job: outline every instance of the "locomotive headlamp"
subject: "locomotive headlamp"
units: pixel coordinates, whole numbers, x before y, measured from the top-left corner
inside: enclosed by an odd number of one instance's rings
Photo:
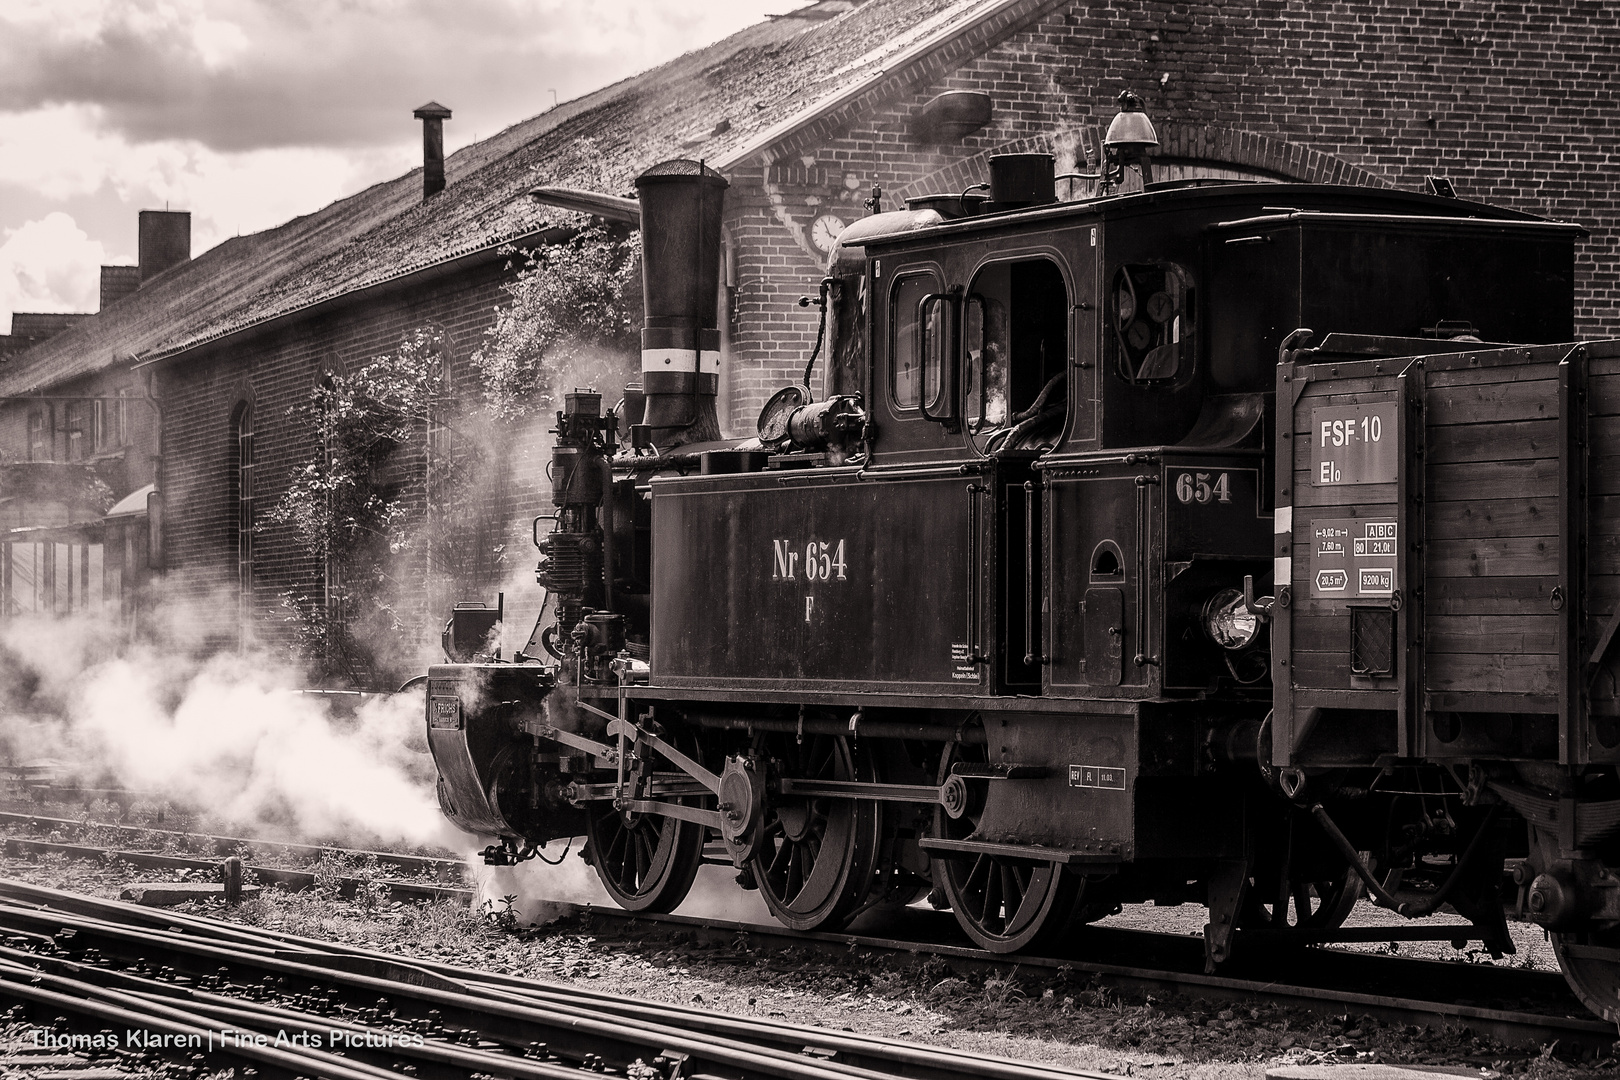
[[[1094,174],[1077,172],[1061,174],[1054,179],[1087,179],[1099,181],[1099,192],[1105,195],[1114,187],[1123,183],[1126,166],[1135,163],[1141,171],[1144,185],[1153,182],[1149,154],[1160,145],[1154,127],[1143,109],[1143,100],[1129,89],[1118,95],[1120,110],[1112,120],[1103,140],[1103,159],[1100,171]]]
[[[1120,111],[1112,120],[1103,141],[1104,153],[1111,152],[1123,163],[1142,156],[1160,145],[1152,123],[1144,111],[1142,99],[1131,91],[1125,90],[1119,96]]]
[[[1202,620],[1206,632],[1215,643],[1227,649],[1236,651],[1247,647],[1256,639],[1262,622],[1257,615],[1247,610],[1241,590],[1226,588],[1212,595],[1204,606]]]

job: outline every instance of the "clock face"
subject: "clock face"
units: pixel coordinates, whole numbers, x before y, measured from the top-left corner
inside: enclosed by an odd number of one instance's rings
[[[845,223],[834,214],[822,214],[811,224],[810,238],[815,247],[823,253],[831,253],[835,245],[838,235],[845,227]]]

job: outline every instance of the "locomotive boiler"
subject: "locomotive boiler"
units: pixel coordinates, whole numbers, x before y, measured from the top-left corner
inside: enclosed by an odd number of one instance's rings
[[[605,889],[626,909],[668,912],[683,901],[704,858],[725,858],[786,926],[834,929],[876,905],[947,904],[970,939],[995,953],[1029,948],[1137,902],[1206,904],[1211,965],[1243,940],[1328,942],[1362,895],[1413,919],[1447,907],[1471,923],[1438,932],[1511,953],[1510,918],[1548,929],[1571,984],[1594,1011],[1620,1020],[1620,667],[1613,650],[1620,611],[1620,342],[1572,344],[1575,226],[1440,195],[1322,185],[1173,182],[1071,202],[1053,200],[1050,159],[992,159],[988,202],[951,195],[863,219],[845,230],[821,288],[826,397],[792,385],[770,399],[749,439],[718,437],[717,266],[725,180],[695,162],[665,162],[640,178],[646,298],[642,383],[610,410],[593,390],[570,394],[556,424],[551,516],[536,524],[549,615],[513,658],[472,656],[430,669],[427,720],[444,812],[504,862],[578,835]]]

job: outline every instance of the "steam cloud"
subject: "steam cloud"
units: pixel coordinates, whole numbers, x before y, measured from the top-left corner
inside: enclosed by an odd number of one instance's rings
[[[100,616],[21,616],[0,621],[0,764],[51,763],[86,787],[122,787],[206,816],[208,828],[230,829],[252,838],[338,844],[347,847],[386,845],[430,846],[456,851],[472,866],[477,905],[489,901],[498,909],[509,895],[524,922],[547,922],[560,903],[614,906],[573,840],[560,863],[536,860],[514,867],[485,867],[478,853],[495,838],[464,835],[442,818],[435,793],[436,772],[425,742],[422,694],[374,695],[354,709],[335,708],[332,697],[299,693],[310,681],[298,667],[265,648],[223,652],[197,628],[217,625],[220,611],[235,608],[235,593],[188,604],[171,598],[154,604],[135,640],[115,620]],[[509,657],[528,640],[542,594],[535,584],[525,534],[502,570],[508,617],[501,629],[502,656]],[[681,914],[738,920],[769,919],[762,901],[732,885],[730,866],[705,866]],[[500,448],[512,466],[508,479],[535,484],[548,507],[544,477],[550,449],[549,416],[542,413]],[[409,651],[419,670],[442,660],[435,641],[394,639],[390,647]],[[577,385],[599,385],[607,405],[618,395],[594,372],[568,372],[556,385],[557,396]],[[558,840],[544,850],[545,861],[558,859],[566,843]]]
[[[183,607],[165,604],[152,632],[131,643],[105,621],[82,616],[70,618],[24,617],[0,622],[0,751],[11,764],[50,761],[85,785],[122,787],[204,813],[216,823],[267,838],[337,841],[342,843],[451,844],[458,838],[440,818],[422,727],[422,698],[412,694],[370,698],[347,716],[320,695],[300,695],[301,673],[263,651],[211,652],[187,636]]]
[[[613,906],[588,863],[578,857],[582,840],[552,842],[542,854],[557,864],[534,860],[515,867],[485,867],[478,853],[494,839],[468,836],[446,823],[437,806],[434,765],[425,745],[422,695],[415,693],[371,697],[353,711],[333,709],[329,698],[299,693],[300,672],[262,650],[219,653],[188,637],[184,605],[168,604],[151,632],[130,643],[116,626],[94,618],[19,617],[0,622],[0,759],[9,764],[51,762],[84,785],[125,787],[206,814],[211,827],[229,828],[255,838],[333,843],[356,848],[377,844],[440,847],[455,851],[472,866],[477,903],[502,908],[508,895],[523,922],[549,922],[561,903]],[[681,913],[742,921],[769,918],[756,894],[743,893],[730,883],[730,867],[706,866]]]

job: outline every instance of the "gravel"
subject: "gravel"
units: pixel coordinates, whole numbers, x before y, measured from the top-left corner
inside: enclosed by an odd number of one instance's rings
[[[713,945],[685,931],[574,915],[543,926],[515,927],[496,904],[484,909],[389,901],[382,890],[363,890],[351,901],[320,891],[291,894],[275,889],[232,910],[218,903],[191,904],[181,910],[372,948],[655,1000],[701,1006],[733,1015],[758,1015],[1130,1076],[1259,1080],[1268,1066],[1281,1063],[1385,1062],[1469,1066],[1537,1079],[1614,1077],[1617,1060],[1569,1062],[1552,1046],[1535,1050],[1511,1049],[1464,1032],[1394,1025],[1356,1014],[1325,1016],[1273,1005],[1245,1007],[1178,996],[1163,998],[1121,994],[1072,969],[986,973],[954,969],[945,959],[852,950],[839,956],[798,948],[763,950],[745,938]],[[0,875],[112,899],[125,884],[158,876],[120,864],[49,857],[0,860]],[[1201,907],[1133,907],[1109,921],[1149,929],[1192,932],[1203,924]]]

